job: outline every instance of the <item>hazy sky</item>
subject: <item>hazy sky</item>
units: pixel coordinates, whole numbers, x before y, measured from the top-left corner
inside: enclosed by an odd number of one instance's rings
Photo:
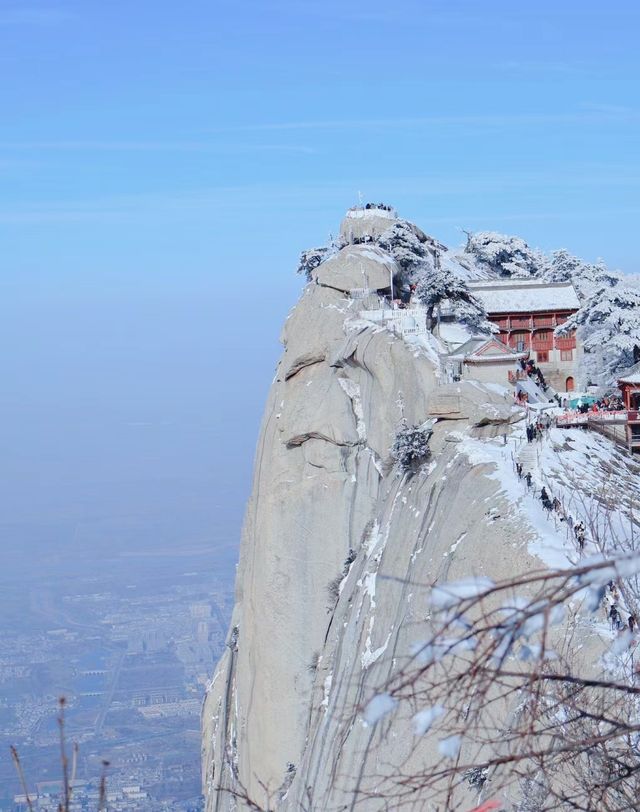
[[[448,244],[461,241],[460,229],[490,228],[520,235],[541,248],[565,247],[590,260],[602,255],[612,266],[639,273],[636,224],[640,215],[639,4],[633,0],[520,0],[403,0],[351,4],[342,0],[135,0],[0,0],[0,331],[2,371],[0,402],[0,508],[6,522],[79,522],[144,513],[153,522],[179,518],[196,532],[216,521],[220,533],[235,533],[246,492],[259,416],[276,357],[278,329],[300,286],[293,273],[299,250],[323,242],[361,191],[366,199],[387,201]]]

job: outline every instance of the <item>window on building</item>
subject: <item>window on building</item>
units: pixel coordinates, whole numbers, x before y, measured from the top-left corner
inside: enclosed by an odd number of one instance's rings
[[[537,362],[540,363],[548,363],[549,359],[549,355],[548,351],[537,351]]]
[[[516,331],[511,333],[510,340],[510,345],[518,351],[521,352],[529,349],[530,343],[530,333],[523,331]]]
[[[568,349],[566,350],[561,350],[560,353],[561,357],[561,361],[572,361],[573,359],[573,351],[572,349]]]

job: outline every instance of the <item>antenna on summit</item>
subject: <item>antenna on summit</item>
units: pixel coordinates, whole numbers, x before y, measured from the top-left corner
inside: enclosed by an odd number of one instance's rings
[[[363,203],[363,196],[361,191],[358,191],[358,198],[360,207],[362,207]]]

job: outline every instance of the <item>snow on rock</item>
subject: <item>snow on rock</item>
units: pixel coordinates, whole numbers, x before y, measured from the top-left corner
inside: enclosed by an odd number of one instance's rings
[[[380,526],[377,519],[372,524],[365,537],[365,552],[368,558],[373,552],[382,539],[380,531]]]
[[[346,394],[350,398],[356,420],[356,428],[360,441],[366,441],[366,429],[359,385],[349,378],[338,378],[338,383]]]
[[[328,709],[329,701],[333,679],[333,674],[331,671],[326,677],[323,684],[323,699],[321,703],[321,708]]]
[[[430,602],[433,607],[439,609],[446,609],[451,607],[464,600],[477,597],[490,591],[495,585],[491,579],[484,577],[476,577],[453,582],[447,582],[433,587],[430,594]]]
[[[393,632],[391,629],[388,634],[386,639],[380,647],[372,651],[371,648],[372,642],[370,634],[367,638],[365,651],[361,655],[361,665],[364,670],[377,661],[385,652],[387,648]],[[373,627],[373,623],[370,624],[370,632]]]
[[[397,270],[395,264],[390,256],[385,252],[377,248],[364,247],[359,249],[359,255],[366,258],[383,264],[388,271],[392,271]]]
[[[378,810],[378,787],[410,756],[427,769],[458,753],[459,742],[434,736],[439,710],[396,700],[385,684],[411,660],[447,666],[467,657],[474,642],[451,634],[411,649],[415,638],[429,639],[453,599],[472,600],[494,583],[546,566],[567,566],[581,559],[566,524],[544,510],[539,497],[543,483],[577,520],[596,510],[599,498],[618,506],[607,526],[627,550],[634,506],[640,503],[640,479],[606,439],[577,430],[552,430],[534,447],[528,446],[501,388],[463,383],[447,385],[437,378],[441,345],[434,337],[404,339],[361,318],[361,304],[348,296],[349,290],[389,285],[388,265],[372,240],[308,259],[318,283],[309,282],[283,329],[283,354],[269,394],[257,449],[252,495],[247,508],[237,579],[232,625],[242,629],[235,645],[226,649],[208,689],[203,715],[203,777],[207,812],[232,812],[237,790],[262,799],[265,787],[281,787],[290,762],[297,769],[276,812],[296,812],[308,805],[307,788],[314,792],[311,808],[338,810],[348,792],[361,788],[364,812]],[[407,262],[403,249],[419,243],[422,261],[432,262],[437,243],[403,222],[398,229],[390,216],[374,214],[345,219],[375,237],[393,228],[387,238]],[[432,425],[429,462],[415,470],[400,472],[390,453],[402,419],[412,426]],[[585,610],[571,630],[577,648],[610,633],[600,607],[601,587],[587,580],[577,584]],[[492,275],[470,254],[457,256],[439,247],[441,262],[469,280]],[[469,789],[462,785],[453,787],[450,808],[471,809]],[[525,461],[534,481],[530,490],[514,472],[516,459]],[[637,579],[635,560],[622,564],[623,578]],[[584,557],[600,552],[588,531]],[[527,647],[535,657],[535,612]],[[390,723],[383,737],[372,727],[383,718]],[[505,726],[513,708],[505,708],[505,717],[484,722]],[[477,423],[481,411],[501,424]],[[507,445],[494,436],[507,432]],[[558,634],[569,621],[559,619]],[[358,709],[372,696],[361,717]],[[605,525],[594,515],[595,528]],[[416,797],[417,809],[427,801]]]
[[[348,210],[345,216],[350,219],[368,219],[376,217],[393,220],[397,218],[396,210],[390,207],[388,209],[376,207],[366,208],[360,207],[358,208],[353,208]]]
[[[389,288],[391,275],[398,273],[399,269],[389,255],[372,248],[364,248],[359,245],[348,245],[312,270],[313,279],[320,285],[348,293],[353,290],[373,290]]]

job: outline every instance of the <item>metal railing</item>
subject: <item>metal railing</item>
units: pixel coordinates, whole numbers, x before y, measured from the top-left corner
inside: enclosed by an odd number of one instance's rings
[[[577,411],[571,411],[557,417],[557,425],[564,427],[571,425],[598,424],[604,425],[611,424],[626,424],[628,421],[628,413],[625,409],[615,411],[601,411],[595,412],[591,411],[584,413]]]

